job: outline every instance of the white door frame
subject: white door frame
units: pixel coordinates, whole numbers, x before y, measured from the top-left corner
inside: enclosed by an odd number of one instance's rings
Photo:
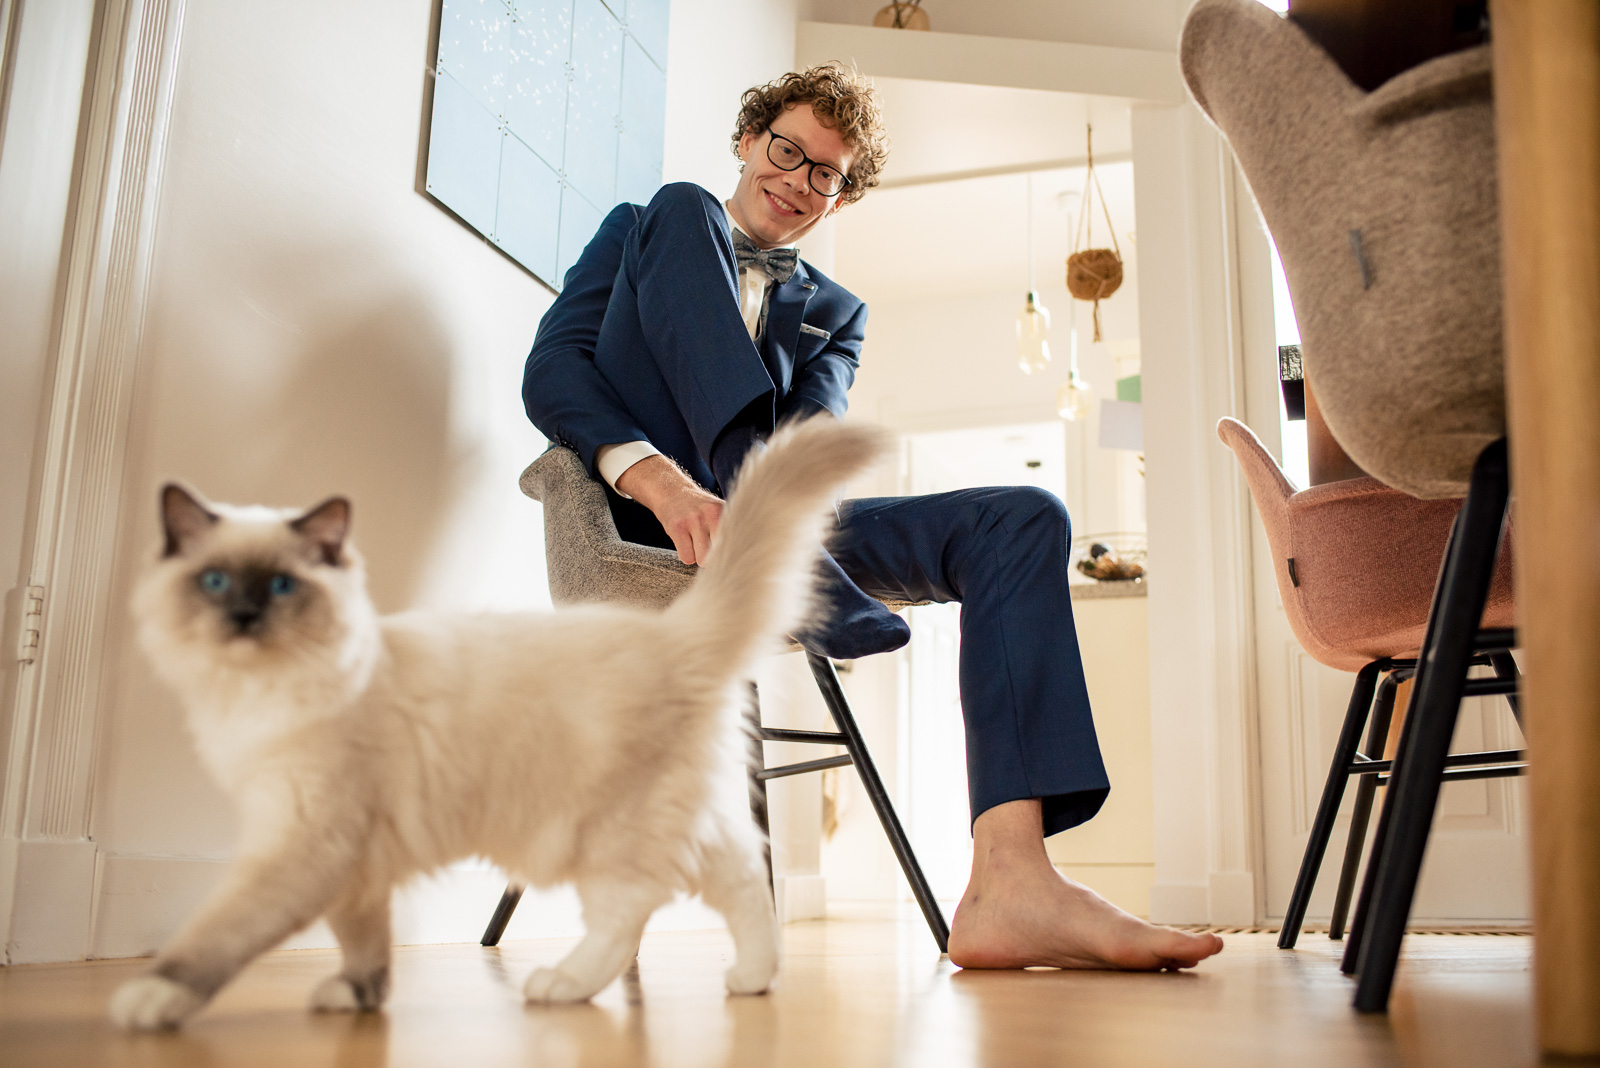
[[[33,522],[25,554],[31,610],[17,628],[22,634],[9,700],[11,711],[0,812],[0,926],[6,963],[82,959],[89,951],[98,857],[90,837],[96,740],[102,702],[102,660],[121,511],[122,469],[141,342],[163,162],[185,0],[61,0],[20,7],[18,68],[44,58],[24,49],[61,50],[89,55],[84,81],[52,87],[83,101],[73,203],[66,224],[62,295],[58,312],[34,494],[26,505]],[[59,71],[82,70],[67,62]]]
[[[1239,225],[1241,209],[1253,221],[1254,208],[1242,193],[1231,151],[1185,95],[1173,53],[938,33],[894,34],[868,28],[802,22],[797,30],[796,65],[848,57],[866,74],[976,84],[1057,90],[1147,101],[1132,113],[1137,233],[1139,239],[1140,334],[1149,522],[1149,593],[1157,882],[1150,898],[1152,919],[1174,923],[1249,925],[1260,921],[1262,901],[1252,549],[1248,492],[1229,452],[1214,435],[1216,420],[1246,413],[1246,340],[1260,337],[1259,306],[1246,305],[1241,277],[1250,285],[1261,262],[1271,263],[1259,225]],[[1266,358],[1249,341],[1250,359]],[[1269,299],[1265,336],[1271,344]]]
[[[1263,307],[1244,296],[1270,258],[1254,210],[1227,145],[1192,104],[1134,110],[1133,147],[1140,260],[1140,314],[1150,565],[1151,688],[1157,869],[1150,914],[1156,922],[1252,925],[1261,921],[1263,907],[1251,522],[1248,493],[1231,454],[1216,437],[1214,426],[1222,416],[1245,416],[1247,407],[1245,360],[1266,358],[1257,349],[1263,335],[1271,342],[1270,301]]]

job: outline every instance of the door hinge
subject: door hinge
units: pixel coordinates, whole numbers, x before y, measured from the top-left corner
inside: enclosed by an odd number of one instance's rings
[[[22,616],[18,642],[18,660],[23,663],[33,663],[37,658],[41,641],[42,621],[45,591],[44,586],[30,586],[25,588],[22,603]]]

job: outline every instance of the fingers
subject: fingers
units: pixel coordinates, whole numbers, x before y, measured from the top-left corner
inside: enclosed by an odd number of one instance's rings
[[[708,561],[712,543],[712,531],[704,525],[696,525],[691,533],[696,563],[703,564]]]
[[[674,543],[674,547],[682,563],[686,565],[693,565],[697,563],[697,559],[692,539],[685,534],[679,534],[669,530],[669,535]]]
[[[714,499],[708,503],[687,512],[667,529],[681,560],[687,565],[704,564],[709,558],[721,513],[721,502]]]
[[[697,516],[695,539],[697,558],[700,563],[704,563],[708,560],[720,522],[724,502],[718,499],[712,498],[703,505]]]

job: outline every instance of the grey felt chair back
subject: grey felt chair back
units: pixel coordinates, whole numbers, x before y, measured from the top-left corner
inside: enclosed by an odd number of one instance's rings
[[[685,590],[696,575],[696,568],[683,564],[672,550],[626,542],[618,534],[601,484],[590,477],[575,451],[558,445],[547,450],[523,472],[518,483],[526,495],[544,504],[545,548],[551,598],[556,606],[601,602],[663,608]]]
[[[1300,328],[1306,373],[1331,432],[1348,454],[1371,476],[1422,499],[1463,496],[1481,450],[1506,434],[1494,129],[1489,46],[1445,55],[1404,72],[1369,94],[1353,84],[1330,56],[1295,24],[1253,0],[1199,0],[1188,15],[1180,43],[1181,71],[1197,103],[1229,140],[1280,251]]]

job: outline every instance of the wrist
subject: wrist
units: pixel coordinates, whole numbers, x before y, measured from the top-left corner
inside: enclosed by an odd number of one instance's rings
[[[706,493],[703,489],[680,468],[665,455],[657,454],[640,460],[632,465],[618,478],[615,487],[618,492],[629,496],[659,515],[661,506],[671,498],[686,493]]]

